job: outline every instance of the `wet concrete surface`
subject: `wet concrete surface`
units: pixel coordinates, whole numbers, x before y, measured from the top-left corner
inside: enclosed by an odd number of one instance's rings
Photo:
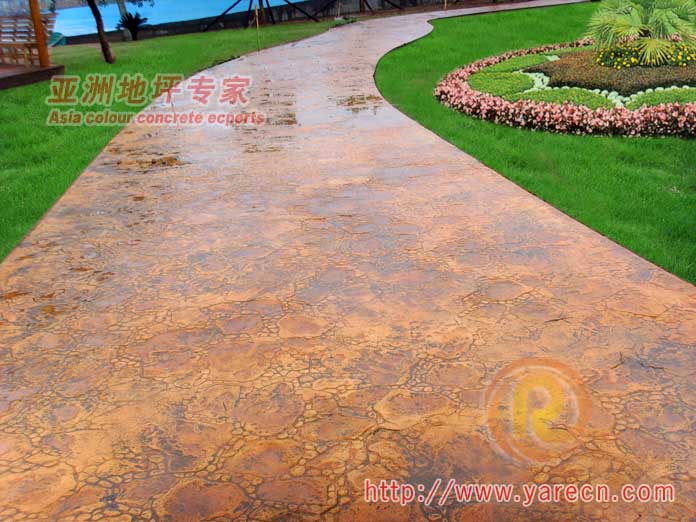
[[[258,127],[127,128],[112,142],[0,268],[0,520],[113,521],[639,521],[694,520],[696,475],[695,404],[696,289],[563,215],[405,117],[381,98],[371,77],[378,59],[388,50],[428,33],[433,12],[346,25],[305,41],[253,54],[211,70],[218,77],[240,74],[254,77],[248,109],[266,113],[269,123]],[[607,483],[615,491],[623,484],[673,484],[677,499],[670,503],[503,503],[368,503],[363,500],[364,480],[392,479],[430,486],[437,478],[480,483]]]

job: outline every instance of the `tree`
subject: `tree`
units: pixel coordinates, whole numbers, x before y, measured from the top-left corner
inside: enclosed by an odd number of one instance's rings
[[[102,53],[105,61],[110,64],[115,63],[115,58],[105,33],[103,21],[101,14],[95,0],[86,0],[87,3],[91,11],[96,23],[97,31]]]
[[[133,4],[137,7],[141,7],[147,3],[151,6],[155,5],[154,4],[154,0],[115,0],[119,10],[120,19],[123,20],[128,14],[126,6],[126,1]],[[127,25],[122,24],[123,34],[124,40],[128,40],[132,37],[133,40],[137,39],[133,33]]]
[[[89,7],[95,20],[96,24],[98,37],[103,55],[106,62],[111,64],[115,62],[115,57],[112,50],[105,33],[103,21],[101,14],[98,7],[97,2],[105,4],[107,0],[84,0]],[[131,3],[140,7],[147,3],[150,5],[154,5],[154,0],[127,0]],[[121,15],[126,12],[125,7],[124,0],[117,0],[120,10],[123,3],[123,11],[121,11]]]
[[[115,0],[118,7],[121,20],[123,20],[123,17],[127,15],[128,13],[125,3],[125,0]],[[132,37],[132,33],[129,32],[128,28],[124,26],[123,28],[123,36],[124,40],[128,40]]]
[[[117,26],[117,29],[127,29],[132,37],[134,41],[138,40],[138,34],[140,30],[144,27],[148,19],[143,17],[138,13],[132,14],[126,11],[126,14],[122,16]]]
[[[661,65],[667,60],[675,42],[680,42],[691,47],[696,45],[696,2],[692,0],[606,0],[593,16],[588,27],[587,35],[593,39],[598,49],[612,49],[618,45],[631,43],[639,53],[641,65]]]

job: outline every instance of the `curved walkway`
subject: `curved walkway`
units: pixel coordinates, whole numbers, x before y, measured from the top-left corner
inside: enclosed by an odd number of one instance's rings
[[[217,76],[244,74],[254,77],[251,107],[269,115],[269,124],[256,128],[127,128],[114,140],[0,268],[0,520],[249,521],[561,520],[687,520],[694,513],[696,288],[668,274],[558,212],[416,124],[383,101],[371,79],[376,62],[386,51],[430,32],[427,20],[442,14],[428,13],[374,20],[341,27],[305,41],[257,53],[212,69]],[[513,482],[672,483],[678,500],[668,504],[536,504],[527,510],[516,504],[367,504],[362,499],[364,480],[394,479],[429,485],[438,477],[480,482]],[[529,426],[505,410],[504,392],[519,380],[529,391],[511,400],[534,418]]]

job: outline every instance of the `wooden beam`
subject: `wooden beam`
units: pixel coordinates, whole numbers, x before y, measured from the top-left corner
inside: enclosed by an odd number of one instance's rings
[[[46,36],[41,17],[39,2],[39,0],[29,0],[31,15],[35,31],[35,35],[38,49],[39,58],[39,62],[42,67],[46,67],[50,66],[50,59],[46,40]]]

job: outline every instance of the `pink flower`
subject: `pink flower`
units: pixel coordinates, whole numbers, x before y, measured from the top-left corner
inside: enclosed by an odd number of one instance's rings
[[[542,53],[570,47],[586,46],[590,41],[585,39],[570,43],[549,45],[535,48],[508,52],[469,64],[449,74],[437,86],[433,94],[444,104],[466,114],[505,125],[554,132],[564,132],[578,134],[604,134],[629,136],[668,135],[687,137],[696,137],[696,104],[664,104],[653,107],[643,107],[633,111],[623,108],[593,110],[585,106],[577,106],[567,102],[560,104],[520,100],[512,103],[500,97],[472,89],[467,82],[470,75],[487,67],[515,57]]]

